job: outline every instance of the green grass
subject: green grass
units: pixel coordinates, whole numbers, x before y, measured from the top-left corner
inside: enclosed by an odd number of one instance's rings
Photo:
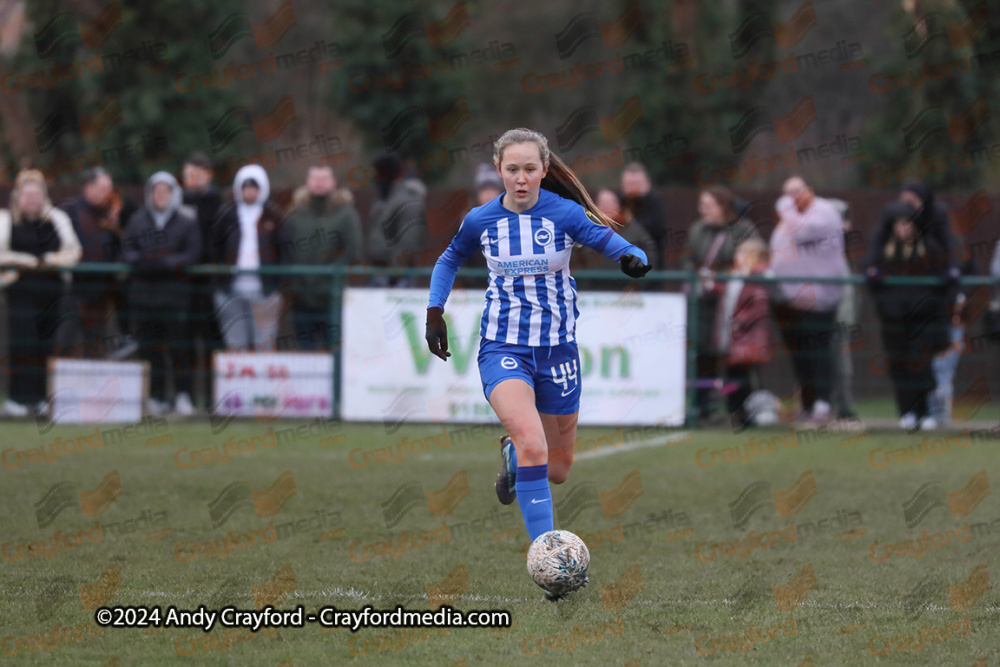
[[[317,435],[235,456],[229,462],[177,467],[176,452],[218,446],[289,426],[236,422],[216,436],[204,422],[167,423],[170,441],[146,448],[147,435],[136,436],[60,458],[0,469],[0,530],[5,548],[76,531],[102,525],[103,540],[44,556],[0,561],[0,622],[4,664],[104,665],[189,664],[279,665],[462,665],[535,664],[638,665],[798,665],[811,657],[815,665],[901,664],[962,665],[1000,660],[997,589],[988,590],[966,611],[952,611],[947,587],[961,584],[982,564],[993,581],[999,575],[1000,520],[986,533],[911,557],[874,562],[869,551],[876,542],[888,544],[1000,519],[1000,493],[987,496],[967,517],[952,517],[948,506],[932,508],[918,526],[907,528],[902,505],[925,483],[939,481],[944,492],[959,492],[982,469],[995,484],[1000,456],[994,443],[978,442],[914,463],[872,467],[869,454],[919,444],[922,437],[874,433],[852,441],[835,434],[739,462],[703,467],[713,452],[787,435],[789,431],[695,432],[686,442],[631,448],[669,432],[629,434],[627,447],[617,447],[613,429],[581,429],[582,448],[611,454],[578,459],[567,484],[552,487],[556,506],[579,484],[592,481],[596,492],[608,494],[638,470],[641,495],[620,494],[582,510],[566,527],[591,542],[590,586],[558,604],[548,603],[526,573],[523,554],[527,541],[518,511],[498,505],[492,488],[497,462],[493,428],[462,438],[462,427],[449,427],[450,442],[393,463],[357,453],[442,434],[442,427],[407,425],[389,436],[383,425],[341,425],[321,437]],[[89,626],[94,614],[85,610],[79,587],[112,578],[98,593],[113,594],[107,604],[255,608],[254,588],[265,585],[288,565],[295,578],[275,585],[288,594],[278,607],[395,608],[429,609],[428,591],[463,565],[469,584],[454,604],[459,609],[509,609],[515,624],[509,632],[469,628],[421,634],[403,645],[400,630],[323,631],[317,625],[279,631],[217,650],[224,631],[111,629],[45,650],[17,650],[17,639],[51,632],[59,626]],[[222,526],[213,529],[208,506],[232,483],[245,481],[250,492],[264,492],[287,470],[292,472],[295,492],[274,516],[258,517],[252,504],[238,508]],[[320,529],[302,524],[298,534],[183,563],[174,557],[180,543],[202,543],[319,515],[326,516],[332,539],[319,541]],[[45,528],[39,528],[35,506],[55,485],[68,481],[74,494],[94,489],[114,469],[119,473],[123,494],[98,516],[84,518],[80,504],[63,509]],[[785,519],[769,499],[740,529],[733,527],[729,506],[752,482],[768,482],[771,493],[789,489],[807,471],[812,471],[818,493]],[[402,485],[416,481],[427,494],[441,489],[462,470],[470,491],[446,516],[432,517],[427,503],[418,504],[387,529],[382,506]],[[927,644],[922,651],[873,655],[869,643],[957,623],[968,617],[971,633]],[[95,429],[60,427],[40,436],[31,422],[5,422],[0,429],[0,449],[26,450]],[[736,556],[700,561],[712,546],[786,528],[797,525],[797,540]],[[441,528],[446,523],[450,539],[388,556],[357,560],[366,545]],[[741,651],[708,652],[712,639],[791,621],[796,629]],[[793,610],[779,610],[774,587],[791,581],[809,565],[817,584]],[[840,511],[860,514],[864,535],[847,540],[836,526],[803,535],[802,524],[836,517]],[[107,526],[142,516],[148,509],[155,523],[116,535]],[[149,530],[170,528],[171,536],[147,541]],[[581,637],[569,651],[558,637]],[[607,592],[627,572],[638,575]]]

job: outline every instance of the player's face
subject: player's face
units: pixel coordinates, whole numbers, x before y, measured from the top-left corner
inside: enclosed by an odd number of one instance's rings
[[[508,145],[501,156],[500,172],[506,191],[504,206],[515,211],[524,211],[532,207],[538,201],[540,184],[547,173],[547,169],[541,159],[539,147],[533,141]]]

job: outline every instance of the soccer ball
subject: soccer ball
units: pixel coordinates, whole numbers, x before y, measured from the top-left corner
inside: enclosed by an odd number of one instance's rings
[[[590,556],[588,548],[582,539],[574,533],[563,530],[553,530],[545,533],[537,537],[529,548],[527,555],[527,569],[534,582],[550,593],[559,595],[576,590],[586,583],[589,568]]]

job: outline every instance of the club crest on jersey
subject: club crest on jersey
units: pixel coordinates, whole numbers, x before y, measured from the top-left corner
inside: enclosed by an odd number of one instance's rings
[[[535,243],[541,246],[545,246],[549,244],[553,241],[553,235],[551,231],[543,227],[535,231],[534,238]]]
[[[501,360],[501,366],[506,369],[510,370],[518,367],[518,365],[516,360],[512,357],[508,356],[504,356]]]

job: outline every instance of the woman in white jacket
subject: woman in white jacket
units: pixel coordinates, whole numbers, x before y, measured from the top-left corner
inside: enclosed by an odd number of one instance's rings
[[[80,260],[81,246],[67,214],[52,206],[48,196],[43,174],[36,170],[26,170],[19,173],[10,198],[9,210],[0,210],[0,265],[17,268],[5,270],[1,279],[6,287],[9,318],[8,335],[8,353],[2,360],[3,369],[10,379],[8,397],[3,410],[8,416],[26,416],[30,409],[43,410],[46,396],[47,357],[51,354],[57,329],[64,316],[66,283],[59,273],[40,269],[74,265]]]

